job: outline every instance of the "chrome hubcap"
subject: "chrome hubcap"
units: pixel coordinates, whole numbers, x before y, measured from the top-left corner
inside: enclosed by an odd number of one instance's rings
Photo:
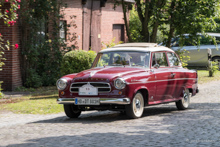
[[[141,105],[140,107],[141,103],[140,105],[140,100],[138,99],[136,99],[136,108],[139,109],[140,109]]]
[[[183,94],[183,99],[182,100],[184,107],[188,107],[189,103],[189,97],[188,93],[184,91]]]
[[[140,117],[142,115],[144,107],[143,104],[144,104],[143,99],[141,94],[137,94],[134,98],[133,103],[133,108],[134,114],[138,117]]]

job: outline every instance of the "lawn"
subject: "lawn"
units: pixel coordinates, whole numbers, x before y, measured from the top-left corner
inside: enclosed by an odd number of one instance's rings
[[[208,82],[220,80],[220,71],[217,71],[214,75],[214,77],[209,77],[209,71],[205,70],[198,70],[198,78],[199,76],[198,81],[199,84],[203,84]]]
[[[7,110],[11,111],[15,113],[32,114],[49,114],[63,112],[63,106],[56,103],[56,99],[58,98],[58,92],[55,86],[53,87],[46,87],[39,88],[33,91],[33,89],[30,89],[29,91],[30,91],[34,92],[28,96],[26,96],[19,98],[14,99],[11,101],[6,101],[6,103],[4,103],[0,104],[1,105],[0,110]],[[27,89],[24,90],[23,88],[19,91],[28,91]]]
[[[25,89],[21,88],[18,90],[23,91],[32,91],[33,93],[29,96],[25,96],[18,99],[15,99],[7,103],[4,103],[0,104],[0,110],[7,110],[11,111],[15,113],[34,114],[49,114],[63,112],[63,105],[60,105],[56,103],[56,99],[58,98],[58,91],[57,91],[55,86],[53,87],[44,87],[36,89]],[[199,84],[203,84],[212,81],[220,80],[220,71],[218,71],[216,72],[214,77],[208,77],[209,73],[208,71],[204,70],[198,70],[199,82]]]

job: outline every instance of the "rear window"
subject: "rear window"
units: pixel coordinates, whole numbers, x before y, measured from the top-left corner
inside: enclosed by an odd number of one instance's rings
[[[168,52],[167,55],[171,68],[173,66],[180,66],[181,64],[181,63],[179,59],[176,55],[175,53]]]

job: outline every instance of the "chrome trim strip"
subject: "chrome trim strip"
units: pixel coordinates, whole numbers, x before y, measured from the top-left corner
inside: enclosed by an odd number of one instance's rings
[[[103,104],[120,104],[118,105],[122,104],[120,105],[129,104],[130,104],[130,99],[128,98],[100,98],[100,103]]]
[[[130,99],[128,98],[100,98],[100,104],[114,104],[123,105],[130,104]],[[75,104],[75,98],[58,98],[57,101],[58,104]],[[90,97],[79,97],[82,98],[92,98]]]
[[[58,98],[57,101],[58,104],[75,104],[75,98]]]
[[[174,79],[162,80],[152,81],[142,82],[128,83],[127,81],[128,86],[130,84],[138,84],[151,83],[161,82],[168,81],[181,80],[196,80],[196,78],[180,78],[178,79]]]

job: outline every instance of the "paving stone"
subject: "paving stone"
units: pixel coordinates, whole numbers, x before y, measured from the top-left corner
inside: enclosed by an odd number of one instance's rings
[[[209,146],[216,147],[220,147],[220,126],[220,90],[218,89],[220,86],[220,82],[216,81],[201,85],[199,85],[200,92],[196,96],[191,98],[191,104],[189,109],[182,111],[177,110],[174,103],[154,106],[145,108],[145,111],[143,117],[139,119],[129,119],[124,115],[118,112],[107,111],[97,112],[98,111],[83,112],[81,116],[77,119],[70,119],[66,117],[64,113],[45,115],[21,114],[16,114],[9,112],[0,113],[0,146],[23,147],[58,147],[62,146],[81,147],[107,147],[120,146],[131,147],[136,146],[141,147],[150,146],[159,147],[163,146],[170,147],[182,146],[187,147],[205,147]]]

